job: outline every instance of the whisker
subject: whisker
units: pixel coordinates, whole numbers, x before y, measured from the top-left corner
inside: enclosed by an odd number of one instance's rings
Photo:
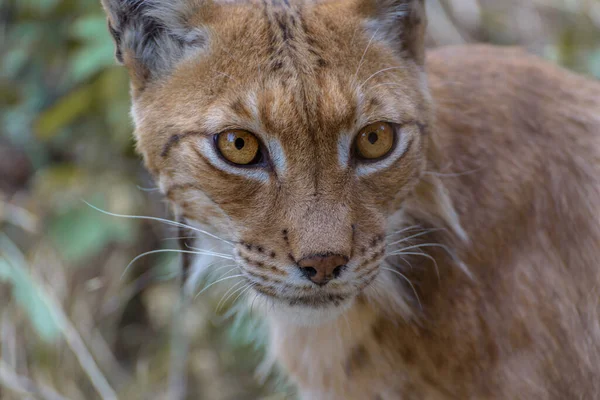
[[[420,229],[424,229],[419,225],[412,225],[414,226],[407,227],[389,234],[385,236],[388,237],[393,236],[398,234],[413,230]]]
[[[414,267],[410,262],[400,255],[397,255],[402,262],[408,265],[408,266],[412,271],[414,268]]]
[[[220,71],[216,70],[215,71],[216,73],[223,76],[228,78],[237,83],[238,84],[240,84],[240,81],[236,79],[230,75]]]
[[[145,188],[138,185],[139,186],[136,186],[138,190],[146,192],[153,192],[160,191],[160,189],[155,187],[151,188]]]
[[[210,272],[206,272],[211,270],[212,267],[219,266],[218,270],[229,266],[233,266],[237,264],[221,265],[217,264],[225,261],[220,260],[201,267],[191,267],[190,272],[186,278],[184,283],[185,291],[189,296],[194,292],[197,285],[203,277]]]
[[[207,277],[225,268],[234,267],[221,274],[217,279],[221,278],[227,275],[233,271],[237,268],[239,268],[237,264],[230,264],[222,265],[215,269],[210,269],[218,264],[212,263],[200,268],[192,268],[192,272],[187,279],[185,283],[185,292],[189,297],[194,296],[198,286],[199,282]],[[207,284],[211,281],[204,283]]]
[[[159,250],[155,250],[143,253],[135,257],[127,266],[121,276],[121,280],[126,275],[130,267],[139,259],[149,255],[160,253],[179,253],[201,255],[209,255],[226,259],[234,261],[234,258],[220,255],[219,253],[215,253],[207,251],[189,251],[174,249],[161,249]]]
[[[354,77],[355,82],[356,80],[359,72],[363,64],[366,55],[375,37],[379,31],[381,27],[378,27],[371,37],[362,55],[360,60],[356,71]]]
[[[160,239],[161,241],[174,240],[179,240],[194,239],[198,239],[198,237],[196,236],[183,236],[179,237],[169,237]]]
[[[233,303],[236,303],[239,298],[245,293],[249,291],[250,289],[256,285],[257,284],[251,283],[250,285],[246,287],[246,289],[241,292],[233,301]]]
[[[236,275],[230,276],[223,278],[222,278],[214,282],[213,282],[201,290],[194,298],[195,299],[200,296],[200,295],[211,287],[218,283],[231,279],[237,278],[240,277],[244,277],[244,274],[240,274]]]
[[[379,74],[392,70],[404,69],[406,68],[401,66],[398,66],[394,67],[390,67],[382,69],[374,73],[362,83],[359,87],[360,90],[369,80],[370,80]]]
[[[233,260],[234,259],[232,255],[223,253],[214,252],[210,250],[203,249],[190,246],[186,244],[186,247],[190,249],[198,252],[204,255],[212,255],[218,257],[220,257]]]
[[[438,231],[443,229],[437,228],[431,228],[433,229],[428,229],[424,231],[402,239],[388,244],[385,246],[391,246],[393,245],[402,243],[414,238],[420,237],[432,232]]]
[[[388,87],[386,86],[393,87],[397,87],[402,88],[406,87],[398,83],[392,82],[386,82],[384,83],[383,83],[371,86],[370,89],[375,89],[379,87]]]
[[[447,246],[437,243],[423,243],[425,244],[421,244],[409,246],[398,250],[388,254],[391,254],[389,255],[399,254],[399,252],[404,252],[402,251],[426,247],[436,247],[444,249],[453,259],[454,255]]]
[[[417,256],[421,256],[429,259],[434,263],[438,280],[440,280],[440,274],[438,265],[436,260],[431,256],[423,252],[403,252],[399,253],[393,254],[393,256],[412,255]],[[402,260],[406,262],[402,257],[400,257]],[[411,267],[412,269],[412,264]]]
[[[251,303],[249,311],[251,314],[253,311],[253,307],[255,302],[259,296],[259,294],[260,293],[256,292],[254,293],[254,297]]]
[[[230,298],[241,290],[243,290],[249,286],[247,285],[251,285],[246,281],[241,281],[234,285],[226,291],[217,305],[216,311],[218,315],[221,308],[227,301]],[[242,287],[235,289],[237,287],[242,283]]]
[[[423,310],[422,304],[421,302],[417,292],[413,284],[405,275],[398,271],[385,267],[380,267],[383,269],[389,271],[398,275],[408,283],[412,289],[415,295],[419,305],[419,306],[422,312]]]
[[[227,240],[217,236],[209,232],[193,227],[189,225],[174,221],[156,217],[145,216],[127,215],[112,213],[101,209],[91,204],[84,200],[82,200],[84,203],[93,209],[106,215],[120,218],[133,219],[148,220],[160,222],[168,225],[185,228],[201,233],[208,236],[226,243],[233,247],[235,247],[233,243]]]
[[[224,273],[226,274],[240,267],[236,264],[227,264],[229,265],[220,266],[220,267],[213,270],[208,273],[214,273],[224,268],[229,267],[234,267]]]

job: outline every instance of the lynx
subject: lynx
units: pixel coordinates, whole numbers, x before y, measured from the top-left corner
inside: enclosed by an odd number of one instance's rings
[[[518,49],[482,46],[452,47],[425,52],[424,37],[427,21],[423,0],[102,0],[117,47],[116,56],[129,70],[137,148],[176,214],[220,255],[233,258],[248,285],[248,298],[260,304],[270,325],[270,355],[287,373],[304,399],[386,400],[397,399],[599,399],[600,387],[600,84],[556,67]]]

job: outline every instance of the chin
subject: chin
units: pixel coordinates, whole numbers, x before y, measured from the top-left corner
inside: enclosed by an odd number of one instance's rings
[[[319,326],[337,320],[351,307],[354,302],[354,296],[336,304],[332,303],[323,304],[318,307],[303,305],[293,305],[271,298],[264,302],[263,310],[268,318],[273,319],[280,323],[301,326]]]

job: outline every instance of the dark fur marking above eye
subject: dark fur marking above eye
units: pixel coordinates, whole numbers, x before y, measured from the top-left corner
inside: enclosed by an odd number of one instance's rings
[[[250,119],[252,118],[252,114],[240,99],[236,99],[230,106],[231,110],[239,116],[242,117]]]
[[[187,132],[187,133],[171,135],[163,147],[163,151],[162,149],[160,156],[165,159],[169,154],[170,151],[172,147],[176,145],[182,140],[190,136],[198,135],[202,134],[198,132]]]
[[[276,253],[273,251],[270,253],[270,257],[273,259],[276,257]]]
[[[369,103],[369,107],[372,108],[376,108],[380,106],[381,106],[381,104],[379,100],[376,98],[374,97],[370,99]]]
[[[175,134],[170,137],[164,146],[162,151],[161,153],[161,157],[165,158],[168,154],[172,146],[176,145],[180,140],[181,139],[181,135]]]

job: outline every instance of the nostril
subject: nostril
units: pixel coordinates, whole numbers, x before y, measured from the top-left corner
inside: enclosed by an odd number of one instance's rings
[[[324,285],[331,280],[338,278],[346,267],[345,265],[348,261],[348,257],[332,254],[334,255],[325,254],[306,257],[298,261],[298,265],[304,277],[319,285]]]
[[[317,271],[315,268],[311,267],[302,267],[300,268],[304,276],[305,276],[308,278],[312,278],[317,275]]]
[[[346,265],[342,265],[338,266],[333,270],[332,274],[334,278],[338,278],[341,274],[342,272],[346,267]]]

